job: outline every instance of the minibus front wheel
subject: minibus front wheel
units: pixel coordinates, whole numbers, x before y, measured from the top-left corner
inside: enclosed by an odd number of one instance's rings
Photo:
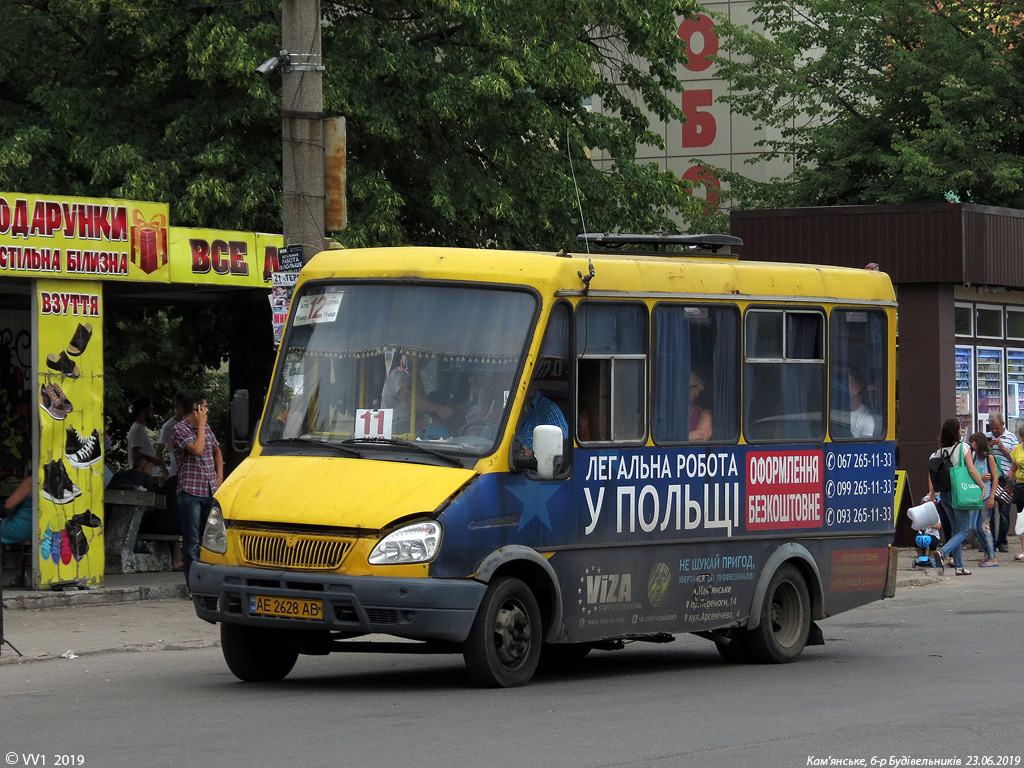
[[[759,625],[746,633],[744,647],[756,660],[765,663],[786,663],[794,661],[801,653],[806,645],[811,625],[811,609],[809,593],[805,580],[798,569],[789,562],[780,566],[773,575],[765,592]]]
[[[498,577],[491,582],[486,591],[463,649],[465,661],[472,677],[480,684],[487,687],[514,687],[523,685],[530,681],[538,666],[543,638],[542,620],[537,601],[529,587],[521,580],[511,577]]]
[[[251,682],[274,682],[285,678],[295,665],[298,653],[278,632],[260,627],[245,626],[226,622],[221,624],[221,637],[222,653],[231,672],[242,681]]]

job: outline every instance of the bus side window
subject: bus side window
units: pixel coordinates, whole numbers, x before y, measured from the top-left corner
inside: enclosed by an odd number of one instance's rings
[[[577,385],[580,408],[587,414],[590,442],[642,442],[646,435],[646,411],[647,311],[643,305],[586,301],[577,308],[576,323]]]
[[[659,444],[714,441],[735,441],[738,435],[739,393],[737,364],[739,343],[738,310],[735,306],[686,306],[664,302],[656,305],[653,311],[652,386],[652,438]]]
[[[884,313],[873,310],[838,309],[831,312],[829,329],[830,347],[830,433],[833,439],[878,439],[886,434],[886,417],[888,406],[886,359],[886,318]]]
[[[561,463],[556,466],[556,477],[565,477],[571,468],[570,436],[571,414],[569,355],[570,307],[564,301],[553,308],[541,345],[540,352],[528,390],[528,399],[524,406],[517,428],[515,443],[522,448],[527,456],[532,455],[532,428],[538,424],[547,424],[561,427],[565,438]],[[532,407],[534,398],[539,395],[536,408]],[[514,444],[513,451],[519,450]]]
[[[825,384],[824,315],[816,310],[755,309],[747,310],[745,321],[744,394],[744,431],[748,440],[757,442],[819,440],[825,437]]]

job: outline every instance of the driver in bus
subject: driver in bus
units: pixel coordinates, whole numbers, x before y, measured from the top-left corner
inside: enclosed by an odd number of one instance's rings
[[[553,401],[541,394],[535,383],[531,385],[527,395],[529,403],[522,423],[517,431],[516,436],[523,448],[525,457],[533,456],[533,431],[536,426],[543,425],[558,426],[562,431],[563,439],[567,439],[569,434],[567,421],[562,411]]]
[[[413,382],[409,367],[408,354],[395,354],[393,366],[385,381],[381,397],[383,408],[393,409],[392,430],[394,434],[407,434],[411,428],[412,391]],[[416,399],[417,417],[421,413],[431,413],[443,420],[452,415],[452,408],[446,405],[434,402],[423,391],[422,383],[417,382]],[[417,423],[417,428],[429,425]]]

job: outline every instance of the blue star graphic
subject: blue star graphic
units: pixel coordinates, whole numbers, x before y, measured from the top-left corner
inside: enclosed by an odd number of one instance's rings
[[[528,482],[523,485],[512,487],[507,486],[506,490],[522,502],[522,513],[517,530],[521,530],[529,521],[536,518],[551,531],[552,529],[548,507],[549,502],[555,493],[561,488],[560,484],[554,483]]]

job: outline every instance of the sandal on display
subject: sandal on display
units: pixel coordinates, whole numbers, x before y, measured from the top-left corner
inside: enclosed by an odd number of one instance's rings
[[[957,568],[955,571],[955,575],[959,576],[972,575],[972,572],[966,568]]]

